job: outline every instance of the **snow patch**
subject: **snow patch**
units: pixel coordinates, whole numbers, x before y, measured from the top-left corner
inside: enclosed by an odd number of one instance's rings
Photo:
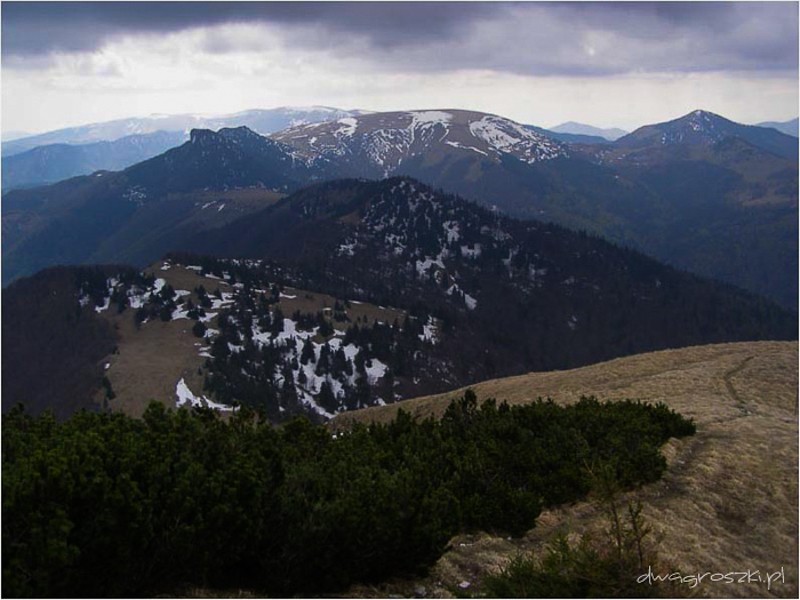
[[[573,314],[569,319],[567,322],[568,327],[573,331],[577,328],[578,320],[577,316]]]
[[[477,153],[481,154],[488,157],[488,153],[475,147],[462,144],[454,141],[446,140],[445,143],[446,144],[456,148],[473,151]]]
[[[431,266],[436,265],[444,271],[445,267],[440,256],[435,259],[427,257],[423,261],[417,260],[416,263],[416,270],[419,276],[422,277],[426,275]]]
[[[347,117],[338,120],[337,122],[343,126],[334,131],[334,135],[337,137],[343,136],[350,137],[356,132],[358,125],[357,119],[351,117]]]
[[[373,386],[379,379],[384,376],[389,367],[376,358],[371,358],[371,366],[366,366],[365,369],[368,381]]]
[[[423,333],[418,335],[421,341],[428,342],[435,344],[437,341],[437,328],[436,323],[433,317],[429,316],[428,322],[423,325]]]
[[[94,308],[95,312],[99,314],[100,313],[108,309],[110,305],[110,296],[104,299],[104,304],[101,306],[95,306]]]
[[[196,396],[190,389],[183,378],[177,383],[175,393],[177,397],[176,406],[179,407],[188,405],[192,407],[205,407],[220,411],[232,412],[236,410],[236,407],[226,405],[217,403],[209,399],[204,395],[201,397]]]
[[[482,249],[480,243],[475,243],[472,248],[468,245],[464,245],[460,246],[461,256],[467,258],[477,258],[481,256]]]
[[[464,293],[464,297],[465,303],[468,309],[470,310],[474,310],[477,306],[477,300],[473,297],[470,295],[466,293]]]
[[[452,119],[452,114],[444,111],[417,111],[409,113],[412,118],[412,127],[436,124],[447,125]]]
[[[341,244],[338,250],[339,255],[354,256],[354,249],[356,245],[356,241]]]
[[[445,232],[447,243],[452,243],[458,241],[460,238],[460,231],[459,224],[455,221],[447,221],[442,224]]]

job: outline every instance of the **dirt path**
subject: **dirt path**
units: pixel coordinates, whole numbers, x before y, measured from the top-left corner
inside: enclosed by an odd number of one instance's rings
[[[747,365],[753,358],[753,356],[747,356],[739,365],[728,371],[723,376],[723,380],[730,396],[736,403],[742,414],[742,416],[746,416],[752,412],[755,413],[755,410],[749,410],[745,401],[740,397],[731,381],[733,377],[745,369]]]

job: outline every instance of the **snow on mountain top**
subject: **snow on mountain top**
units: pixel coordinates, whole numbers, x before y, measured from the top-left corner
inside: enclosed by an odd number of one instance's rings
[[[348,117],[340,119],[336,122],[344,126],[339,128],[334,132],[335,137],[344,136],[350,137],[355,133],[358,126],[358,119],[351,117]]]
[[[412,126],[427,124],[445,124],[450,122],[453,117],[451,113],[442,111],[432,110],[434,111],[415,111],[409,113],[412,118]]]
[[[317,112],[334,113],[349,112],[337,108],[319,105],[312,105],[308,106],[284,106],[274,110],[282,110],[288,112]]]
[[[496,117],[486,116],[480,120],[471,122],[469,125],[470,132],[476,137],[485,141],[494,148],[501,151],[506,151],[512,148],[516,144],[520,142],[522,138],[518,138],[508,134],[505,128],[506,121]]]
[[[292,145],[300,155],[308,160],[336,160],[340,157],[363,157],[368,164],[380,167],[386,177],[409,156],[423,154],[440,145],[451,151],[475,153],[498,161],[501,154],[511,154],[521,161],[532,163],[567,155],[562,144],[506,118],[479,112],[450,109],[421,110],[377,113],[347,117],[325,123],[311,124],[288,129],[274,135],[274,139]]]
[[[480,120],[470,121],[469,129],[473,136],[487,143],[491,150],[497,152],[514,154],[529,163],[553,158],[566,154],[557,143],[522,126],[508,119],[491,115],[485,115]]]

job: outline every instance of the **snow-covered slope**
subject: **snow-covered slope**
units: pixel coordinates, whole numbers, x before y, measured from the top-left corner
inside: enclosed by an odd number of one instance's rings
[[[505,118],[489,114],[459,110],[425,110],[419,111],[375,113],[295,127],[273,134],[273,138],[294,147],[300,156],[311,162],[323,161],[359,165],[365,173],[371,168],[386,176],[394,172],[405,161],[414,156],[427,155],[434,161],[446,154],[458,154],[476,156],[499,162],[505,154],[530,164],[568,155],[566,147],[561,143]]]

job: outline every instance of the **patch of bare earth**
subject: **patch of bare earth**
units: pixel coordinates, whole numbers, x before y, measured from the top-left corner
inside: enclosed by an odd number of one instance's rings
[[[700,597],[798,597],[798,347],[796,342],[759,342],[703,346],[638,355],[570,371],[537,373],[472,385],[480,400],[491,396],[513,404],[529,402],[541,396],[568,404],[587,394],[610,400],[631,398],[663,403],[697,422],[697,435],[681,440],[670,440],[663,449],[669,465],[663,479],[623,497],[640,499],[644,505],[644,514],[656,533],[659,564],[652,567],[655,574],[680,573],[684,576],[708,573],[699,585],[679,584],[676,593]],[[511,540],[482,533],[457,537],[426,579],[394,582],[378,587],[355,586],[349,593],[355,596],[449,596],[462,585],[466,594],[477,589],[484,574],[497,571],[519,552],[542,551],[557,532],[568,531],[574,536],[596,534],[607,526],[600,507],[588,501],[543,512],[535,528],[521,539]],[[460,391],[401,402],[400,407],[420,416],[441,415],[450,398],[460,395]],[[354,421],[391,420],[398,405],[368,409],[336,418],[338,428]],[[712,574],[749,571],[753,574],[749,582],[712,581]],[[767,586],[767,577],[783,569],[783,575]]]
[[[296,311],[306,314],[314,314],[318,312],[322,312],[330,317],[337,302],[343,307],[346,314],[350,321],[340,322],[332,321],[334,328],[343,332],[355,323],[368,324],[379,322],[391,325],[396,319],[401,326],[406,316],[406,312],[397,308],[378,306],[371,304],[353,301],[345,308],[344,299],[338,299],[331,295],[289,287],[285,287],[280,300],[276,305],[288,319]]]

